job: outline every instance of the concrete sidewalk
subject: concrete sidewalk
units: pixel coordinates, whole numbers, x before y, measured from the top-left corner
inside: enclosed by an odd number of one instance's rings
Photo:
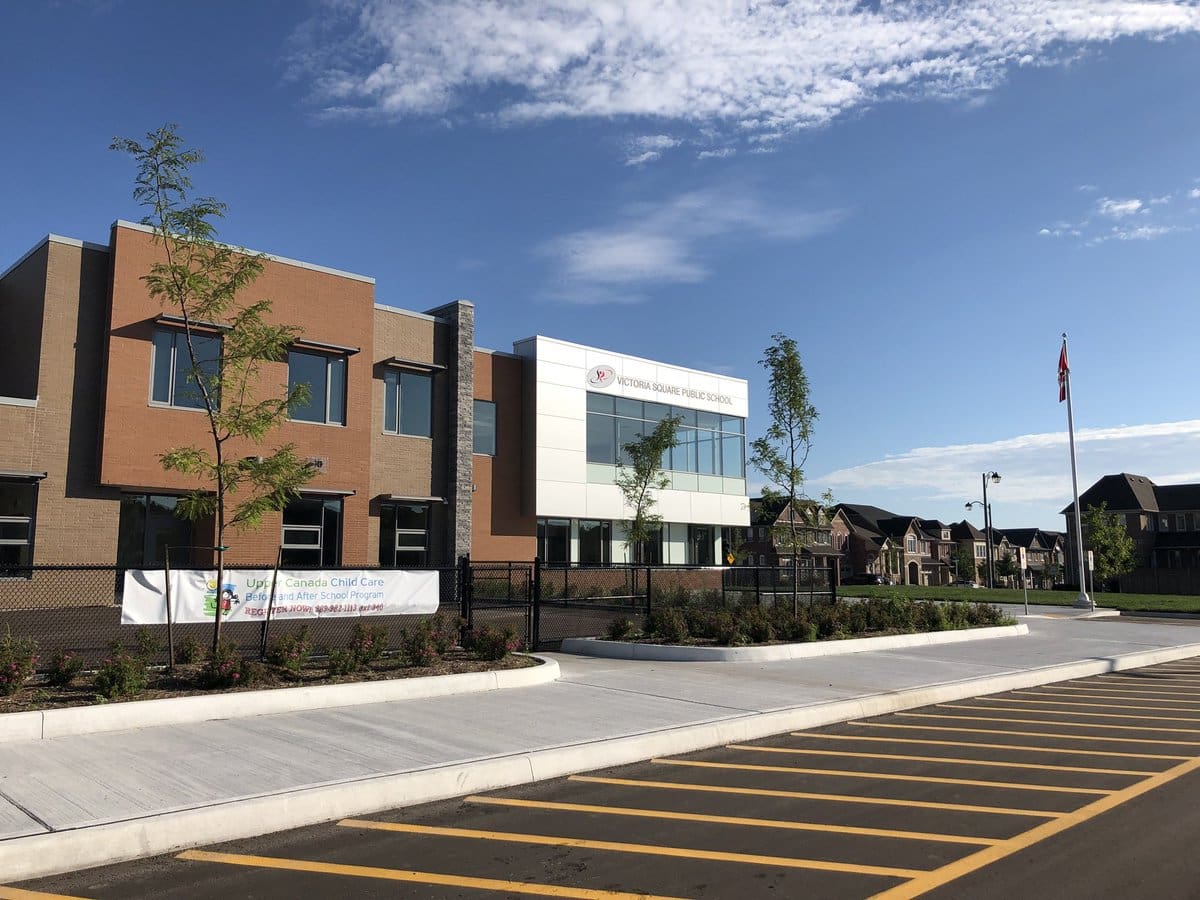
[[[1027,617],[1030,634],[969,643],[780,662],[736,663],[636,662],[555,655],[563,675],[557,682],[535,687],[204,722],[0,745],[0,883],[8,882],[468,793],[863,716],[1200,654],[1200,631],[1183,624],[1112,619],[1043,618]]]

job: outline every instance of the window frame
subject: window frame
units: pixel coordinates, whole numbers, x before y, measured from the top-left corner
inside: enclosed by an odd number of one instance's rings
[[[472,455],[481,455],[494,458],[497,454],[498,434],[498,413],[496,401],[491,400],[473,399]],[[491,414],[491,444],[490,449],[480,449],[478,445],[479,433],[476,423],[480,420],[479,412],[481,407],[490,408]]]
[[[381,533],[379,544],[381,557],[379,561],[382,567],[403,569],[410,568],[424,568],[430,566],[430,540],[432,532],[432,503],[428,502],[394,500],[383,503],[381,507],[380,523]],[[420,529],[397,527],[397,510],[402,507],[420,508],[424,515],[424,527]],[[383,557],[387,536],[384,532],[383,513],[387,508],[392,511],[390,527],[391,537],[387,544],[387,551],[391,556],[390,562]],[[421,535],[422,542],[420,547],[407,544],[401,546],[400,539],[406,535]],[[400,558],[401,554],[420,557],[415,563],[406,561],[402,564]]]
[[[23,569],[31,569],[35,561],[37,515],[41,478],[26,478],[0,477],[0,487],[7,486],[17,487],[26,486],[32,491],[32,500],[29,516],[0,516],[0,524],[26,525],[26,537],[22,540],[14,538],[0,538],[0,547],[27,547],[27,560],[23,564],[19,562],[10,567],[0,561],[0,580],[14,579],[21,580],[29,580],[32,576],[32,570],[24,575],[14,574]]]
[[[341,567],[344,539],[345,509],[345,497],[301,492],[300,496],[280,510],[280,549],[304,552],[316,551],[319,560],[315,564],[287,561],[282,563],[283,567],[295,566],[318,569],[325,567]],[[295,502],[321,502],[321,521],[319,525],[304,523],[288,523],[286,519],[287,511]],[[337,503],[337,546],[333,553],[334,557],[331,561],[326,558],[325,532],[328,526],[326,515],[330,503]],[[287,542],[285,538],[289,531],[306,533],[315,532],[318,541],[314,544]]]
[[[348,419],[349,367],[349,353],[343,353],[323,351],[306,347],[293,347],[289,348],[287,357],[289,394],[296,384],[309,382],[293,382],[292,371],[292,359],[294,355],[316,358],[322,360],[324,365],[324,411],[322,420],[296,418],[293,409],[288,409],[288,421],[293,422],[346,428]],[[334,364],[340,361],[342,365],[341,383],[341,421],[331,420],[331,409],[334,393],[332,373]],[[312,391],[313,395],[309,402],[310,407],[316,399],[316,392]]]
[[[177,403],[178,387],[176,377],[179,370],[178,362],[180,337],[184,339],[184,351],[186,355],[187,329],[161,324],[156,324],[150,343],[151,350],[148,405],[156,408],[173,409],[198,412],[207,412],[201,394],[197,406]],[[171,339],[171,347],[170,356],[167,362],[167,400],[160,400],[155,398],[156,373],[159,362],[158,338],[160,334],[169,335]],[[205,329],[196,329],[193,333],[193,337],[201,337],[208,340],[215,340],[219,348],[216,362],[219,369],[223,358],[223,334],[219,331],[209,331]],[[215,408],[220,409],[219,392],[216,398]]]
[[[431,440],[433,435],[434,401],[434,371],[421,371],[393,366],[387,369],[384,374],[384,412],[381,425],[382,433],[395,436],[415,437]],[[425,423],[425,433],[417,433],[403,430],[403,398],[404,394],[403,381],[406,376],[412,378],[423,378],[428,386],[428,419]],[[388,428],[389,413],[388,409],[389,403],[394,404],[395,428]]]

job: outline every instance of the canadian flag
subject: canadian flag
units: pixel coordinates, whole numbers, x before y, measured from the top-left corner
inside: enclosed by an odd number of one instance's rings
[[[1067,394],[1067,381],[1069,372],[1069,368],[1066,343],[1064,339],[1060,355],[1058,366],[1059,402],[1065,401]]]

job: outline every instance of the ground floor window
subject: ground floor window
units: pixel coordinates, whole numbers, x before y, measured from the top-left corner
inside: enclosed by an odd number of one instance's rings
[[[342,498],[327,498],[303,496],[290,503],[284,508],[281,541],[281,560],[283,565],[314,566],[338,566],[341,560]]]
[[[538,555],[544,563],[555,565],[569,564],[571,560],[570,547],[570,519],[539,519],[537,526],[537,537]]]
[[[32,566],[34,529],[38,485],[36,481],[26,480],[0,479],[0,576],[12,576],[12,569]]]
[[[649,530],[649,537],[634,548],[635,552],[634,560],[640,564],[656,566],[662,565],[663,557],[663,530],[661,525]]]
[[[166,564],[168,546],[173,565],[191,565],[195,542],[193,523],[179,516],[177,507],[181,498],[173,495],[135,494],[122,494],[119,519],[117,565],[130,568],[157,568]]]
[[[581,564],[606,565],[611,564],[612,530],[611,522],[606,520],[579,520],[579,556],[578,560]]]
[[[714,566],[714,539],[712,526],[703,525],[688,525],[687,560],[688,564],[704,566]]]
[[[403,568],[424,566],[428,564],[428,541],[430,506],[426,503],[387,503],[382,506],[380,512],[380,548],[379,560],[381,566]]]

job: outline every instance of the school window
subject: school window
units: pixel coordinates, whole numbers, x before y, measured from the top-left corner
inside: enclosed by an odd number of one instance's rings
[[[481,400],[474,400],[473,453],[491,456],[496,456],[496,406],[494,402]]]
[[[293,350],[288,353],[289,391],[294,391],[299,385],[307,385],[308,395],[305,401],[292,407],[289,414],[292,420],[337,425],[346,425],[346,384],[347,358],[343,356]]]
[[[579,562],[583,564],[606,565],[611,564],[611,522],[606,520],[580,520],[578,525],[579,533]]]
[[[117,565],[128,568],[158,568],[169,562],[175,567],[191,565],[195,544],[193,524],[178,514],[179,496],[131,493],[121,495],[118,534]]]
[[[424,437],[431,437],[432,403],[432,377],[426,373],[389,369],[385,374],[385,395],[384,428],[385,433]]]
[[[204,409],[203,388],[209,391],[210,397],[216,406],[216,379],[219,374],[222,345],[221,336],[192,332],[191,341],[196,361],[194,369],[188,347],[187,332],[178,329],[158,328],[154,334],[152,345],[152,370],[151,403],[181,408]]]
[[[338,566],[341,559],[342,499],[302,496],[283,508],[281,542],[283,566]]]
[[[21,567],[31,567],[33,560],[34,526],[35,522],[38,482],[33,480],[0,479],[0,577],[27,577],[31,573],[18,571]]]
[[[555,565],[565,565],[570,563],[570,519],[537,519],[537,535],[538,555],[544,563]]]
[[[692,565],[709,566],[714,565],[714,539],[713,530],[710,526],[700,525],[688,525],[687,562]]]
[[[380,512],[380,566],[402,568],[428,565],[428,543],[430,506],[426,503],[389,503],[382,506]]]

